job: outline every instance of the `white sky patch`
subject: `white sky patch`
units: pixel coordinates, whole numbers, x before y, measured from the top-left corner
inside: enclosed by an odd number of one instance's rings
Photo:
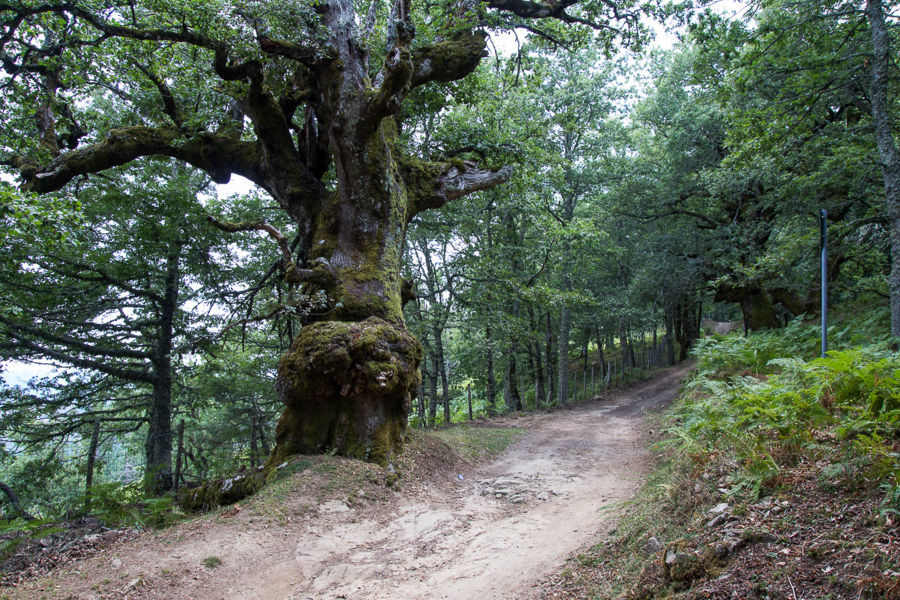
[[[239,175],[232,175],[228,184],[215,184],[217,194],[219,198],[225,198],[236,195],[245,195],[250,193],[250,191],[257,187],[253,182]]]
[[[25,386],[32,378],[45,378],[59,373],[58,367],[52,365],[46,364],[25,363],[18,361],[3,362],[3,370],[0,375],[5,383],[12,386]]]

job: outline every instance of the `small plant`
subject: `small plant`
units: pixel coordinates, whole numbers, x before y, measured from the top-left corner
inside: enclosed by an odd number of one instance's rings
[[[216,556],[209,556],[204,559],[203,563],[206,568],[214,569],[222,565],[222,559]]]

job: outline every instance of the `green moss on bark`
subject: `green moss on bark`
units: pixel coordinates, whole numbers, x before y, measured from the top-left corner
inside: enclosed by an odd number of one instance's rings
[[[386,465],[401,451],[411,400],[419,384],[418,368],[422,352],[419,342],[404,328],[379,318],[373,317],[360,322],[322,322],[304,327],[289,351],[280,361],[276,388],[286,407],[276,428],[276,449],[268,464],[276,464],[290,454],[311,453],[333,450],[341,454]]]

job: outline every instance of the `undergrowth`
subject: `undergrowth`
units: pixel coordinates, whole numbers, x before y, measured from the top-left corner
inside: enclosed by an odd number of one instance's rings
[[[731,475],[729,495],[749,494],[752,499],[777,486],[781,469],[794,466],[802,459],[828,462],[821,475],[823,480],[846,487],[880,486],[885,494],[884,511],[896,511],[900,463],[896,441],[900,433],[900,354],[889,349],[886,337],[871,330],[884,319],[879,310],[856,322],[851,321],[834,335],[838,348],[828,351],[826,358],[814,358],[820,328],[797,320],[784,330],[762,332],[746,338],[737,336],[707,338],[697,345],[698,369],[671,415],[671,437],[664,445],[677,452],[691,455],[696,463],[714,458],[734,460],[739,466]],[[870,340],[870,344],[850,346],[860,339]]]
[[[893,540],[900,520],[900,354],[891,350],[887,310],[847,309],[830,333],[828,357],[820,359],[820,326],[798,319],[785,328],[749,335],[714,336],[700,341],[694,351],[698,367],[671,409],[649,426],[663,435],[653,447],[658,465],[638,497],[624,507],[615,535],[577,558],[576,565],[550,584],[562,593],[556,598],[664,598],[739,597],[747,586],[771,586],[768,592],[751,589],[753,597],[783,597],[804,574],[797,566],[785,571],[780,565],[807,565],[807,584],[826,597],[847,598],[839,583],[852,592],[852,597],[895,598],[897,585],[881,584],[899,574],[871,557],[888,552],[887,564],[895,564],[896,542],[885,542],[878,551],[860,546],[855,538]],[[673,576],[676,562],[666,563],[667,556],[689,556],[696,568],[688,578]],[[827,516],[854,507],[857,520],[851,530],[847,520]],[[711,525],[711,507],[727,506],[723,524]],[[792,564],[785,559],[799,548],[806,548]],[[841,568],[844,581],[826,574]],[[768,528],[761,537],[753,533],[764,524]]]

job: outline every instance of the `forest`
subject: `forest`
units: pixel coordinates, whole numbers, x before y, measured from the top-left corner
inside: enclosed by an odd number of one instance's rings
[[[900,335],[900,164],[895,137],[898,102],[896,4],[879,0],[750,0],[735,4],[622,0],[561,1],[275,0],[9,0],[0,2],[0,506],[3,521],[129,510],[150,522],[161,507],[208,508],[253,494],[293,454],[333,453],[394,468],[411,432],[525,411],[553,410],[650,377],[654,370],[685,361],[705,338],[707,322],[732,322],[738,336],[819,322],[824,272],[831,314],[876,319],[870,335],[891,354]],[[828,227],[827,268],[821,266],[820,216]],[[652,38],[666,26],[674,42],[662,49]]]

